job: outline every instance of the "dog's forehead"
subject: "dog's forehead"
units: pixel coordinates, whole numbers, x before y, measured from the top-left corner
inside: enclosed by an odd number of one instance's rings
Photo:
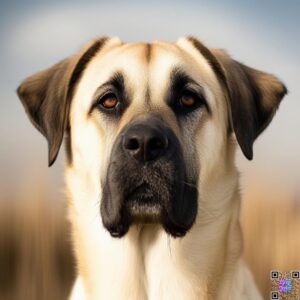
[[[186,71],[186,72],[196,76],[200,74],[201,69],[206,71],[211,68],[207,62],[194,48],[185,38],[181,38],[175,43],[160,41],[154,41],[150,43],[141,42],[137,43],[124,43],[114,44],[108,47],[106,51],[100,52],[94,57],[92,64],[97,70],[103,74],[103,78],[107,77],[117,71],[121,72],[131,81],[139,82],[140,86],[142,78],[147,77],[148,81],[155,82],[153,81],[165,82],[172,70],[179,67]],[[197,60],[198,68],[195,68],[195,60]]]
[[[217,81],[214,73],[205,58],[189,43],[187,39],[183,38],[174,43],[161,41],[155,41],[151,43],[140,42],[136,43],[108,42],[102,51],[99,51],[90,62],[86,70],[80,85],[91,94],[98,88],[113,78],[115,74],[121,74],[124,78],[125,87],[131,93],[133,102],[137,99],[140,104],[144,102],[145,96],[150,94],[152,102],[158,105],[164,105],[163,99],[163,95],[170,86],[173,71],[179,69],[204,86],[216,86]]]
[[[171,43],[156,41],[158,42],[146,43],[142,42],[136,43],[115,45],[102,52],[100,51],[91,62],[89,69],[99,73],[99,81],[104,80],[110,77],[117,72],[121,73],[127,79],[126,81],[130,84],[138,83],[140,87],[145,81],[142,79],[147,79],[146,81],[152,81],[154,78],[148,78],[154,76],[159,77],[159,73],[166,79],[166,75],[170,73],[171,69],[177,65],[183,64],[184,58],[178,47]],[[154,72],[158,69],[159,72]]]

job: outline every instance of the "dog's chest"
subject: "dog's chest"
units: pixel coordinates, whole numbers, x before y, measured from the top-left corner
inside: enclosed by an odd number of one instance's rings
[[[84,276],[83,282],[85,287],[85,293],[90,296],[86,299],[150,299],[192,299],[209,299],[204,296],[207,290],[204,283],[200,283],[199,279],[179,256],[178,250],[172,247],[169,239],[163,235],[156,237],[156,243],[150,243],[155,233],[150,232],[146,233],[141,237],[134,236],[138,232],[130,232],[128,237],[108,243],[103,240],[99,240],[96,242],[95,238],[89,238],[84,242],[85,247],[80,249],[79,264],[79,270],[82,275],[88,266],[88,276]],[[94,240],[93,244],[88,241]]]
[[[79,272],[82,279],[82,288],[75,288],[73,299],[82,299],[76,297],[76,293],[82,292],[88,300],[101,299],[128,299],[137,300],[200,299],[204,300],[231,299],[259,299],[244,295],[244,281],[233,279],[232,273],[237,262],[231,261],[230,270],[228,278],[220,278],[220,273],[226,260],[225,251],[226,246],[224,242],[231,239],[238,240],[234,233],[226,230],[230,215],[219,219],[208,226],[194,226],[190,232],[183,239],[175,239],[168,236],[159,225],[140,226],[132,226],[124,238],[112,238],[108,232],[103,226],[99,217],[99,212],[94,208],[99,206],[97,201],[89,201],[96,198],[96,192],[91,189],[80,189],[75,179],[72,183],[72,189],[69,189],[72,203],[69,207],[69,213],[73,228],[73,237]],[[234,280],[235,291],[239,291],[237,297],[229,295],[228,287]],[[220,286],[225,287],[220,297],[215,295],[220,293]],[[256,290],[252,284],[250,290]]]

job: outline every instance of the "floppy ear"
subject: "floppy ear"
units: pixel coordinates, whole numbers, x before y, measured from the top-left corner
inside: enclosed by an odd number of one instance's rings
[[[48,142],[48,157],[49,167],[53,164],[58,154],[63,138],[65,129],[67,128],[69,120],[69,111],[71,101],[75,87],[88,63],[104,44],[107,39],[102,38],[95,41],[78,54],[66,59],[43,71],[37,73],[24,80],[18,88],[17,93],[32,123],[46,138]]]
[[[231,125],[235,133],[238,142],[245,156],[250,160],[253,158],[253,143],[258,136],[268,125],[271,121],[282,99],[287,92],[287,90],[283,83],[278,80],[275,76],[249,67],[230,58],[225,51],[217,49],[210,50],[221,65],[224,71],[226,85],[228,93]]]
[[[189,42],[204,56],[214,71],[220,82],[226,89],[231,127],[234,130],[236,138],[245,156],[250,160],[253,158],[253,143],[258,136],[268,125],[271,121],[282,99],[287,92],[286,87],[275,76],[249,67],[230,58],[224,50],[218,49],[209,49],[194,37],[188,37]]]

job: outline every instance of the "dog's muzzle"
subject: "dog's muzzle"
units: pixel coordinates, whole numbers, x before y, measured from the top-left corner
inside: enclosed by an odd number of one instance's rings
[[[121,237],[127,233],[131,224],[138,223],[143,224],[160,223],[167,232],[175,237],[184,236],[194,223],[197,211],[197,199],[198,195],[196,185],[197,179],[188,179],[180,143],[174,133],[159,117],[149,117],[136,120],[128,124],[119,135],[115,142],[113,147],[105,181],[102,182],[103,190],[101,205],[101,214],[103,223],[112,236]]]

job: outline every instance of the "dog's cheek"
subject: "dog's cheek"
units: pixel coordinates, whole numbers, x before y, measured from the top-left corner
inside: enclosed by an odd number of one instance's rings
[[[75,111],[71,115],[71,131],[70,129],[71,136],[70,140],[71,144],[72,160],[69,166],[70,170],[71,169],[80,177],[85,188],[87,188],[94,199],[98,191],[99,194],[99,186],[98,182],[99,176],[98,167],[100,163],[100,160],[102,148],[100,143],[98,142],[99,136],[96,130],[91,122],[86,122],[85,118],[83,118],[83,113],[78,113],[76,107],[72,109]]]
[[[199,173],[199,161],[197,149],[197,143],[196,145],[198,129],[200,127],[199,123],[201,122],[201,113],[193,117],[189,117],[185,119],[179,121],[180,126],[182,134],[179,139],[180,139],[183,156],[186,168],[186,177],[190,180],[194,182]]]
[[[227,139],[226,132],[221,124],[216,122],[213,118],[205,123],[203,127],[199,130],[194,143],[197,153],[197,161],[195,165],[197,165],[199,172],[199,178],[201,182],[209,182],[211,177],[217,177],[221,174],[223,170],[226,165],[227,153]]]

